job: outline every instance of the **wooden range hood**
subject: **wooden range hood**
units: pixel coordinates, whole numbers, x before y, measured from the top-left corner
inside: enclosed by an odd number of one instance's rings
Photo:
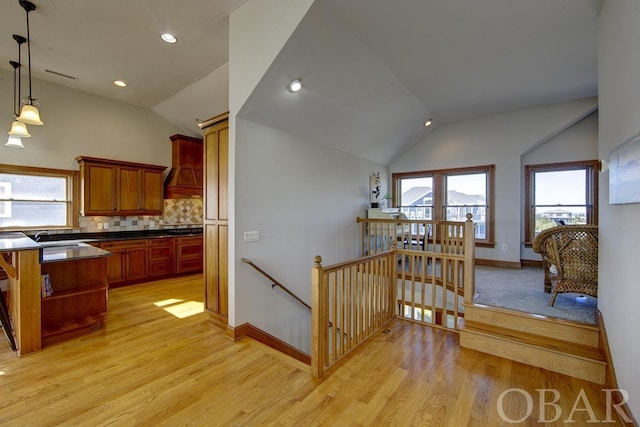
[[[164,198],[169,199],[196,197],[203,197],[203,139],[177,134],[170,137],[172,144],[172,167],[164,183]]]

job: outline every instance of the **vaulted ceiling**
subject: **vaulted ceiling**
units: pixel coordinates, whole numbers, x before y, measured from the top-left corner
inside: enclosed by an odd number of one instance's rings
[[[395,154],[444,123],[597,95],[597,16],[602,0],[397,0],[316,0],[258,85],[240,113],[241,117],[383,163],[389,162]],[[30,12],[33,76],[93,93],[154,109],[189,133],[197,133],[195,119],[217,114],[226,97],[228,50],[228,16],[248,0],[108,0],[36,0],[37,11]],[[0,23],[0,67],[10,69],[8,61],[16,59],[17,47],[10,35],[25,34],[25,13],[16,0],[2,0]],[[304,89],[295,95],[284,89],[291,78],[303,78]],[[166,30],[177,35],[178,43],[168,46],[158,36]],[[127,80],[127,89],[114,87],[113,79]],[[45,71],[46,69],[78,78],[74,81]],[[425,118],[434,118],[434,127],[423,128]]]

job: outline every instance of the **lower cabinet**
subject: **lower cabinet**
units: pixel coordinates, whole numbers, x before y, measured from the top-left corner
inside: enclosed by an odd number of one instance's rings
[[[97,243],[95,245],[112,253],[106,259],[106,270],[107,280],[111,288],[135,283],[169,277],[176,275],[203,272],[203,236],[176,237],[164,237],[144,239],[112,241]]]
[[[198,272],[203,270],[203,236],[191,236],[189,237],[183,237],[175,238],[176,258],[176,273]]]
[[[100,243],[100,247],[112,253],[107,259],[107,279],[110,287],[115,287],[125,282],[141,281],[148,278],[148,239],[141,239],[139,240],[130,240],[107,242]]]
[[[156,239],[149,239],[149,276],[152,278],[167,277],[174,274],[174,238],[158,238]]]

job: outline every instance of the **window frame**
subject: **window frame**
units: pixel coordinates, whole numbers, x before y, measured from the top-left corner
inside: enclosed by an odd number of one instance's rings
[[[64,229],[79,228],[79,175],[77,170],[69,170],[48,168],[14,165],[0,164],[0,173],[8,174],[34,176],[58,178],[66,178],[67,193],[70,198],[67,200],[68,206],[66,217],[66,224],[63,226],[54,226],[45,224],[33,226],[0,227],[0,231],[23,230],[58,229]]]
[[[581,161],[563,162],[554,163],[525,165],[525,195],[524,199],[525,203],[524,210],[524,241],[525,247],[531,247],[534,238],[535,228],[535,182],[534,177],[536,173],[543,172],[556,172],[578,170],[585,170],[587,176],[585,185],[586,189],[585,202],[587,224],[598,225],[598,202],[599,198],[598,175],[601,169],[601,162],[598,160]]]
[[[446,221],[446,176],[465,175],[486,173],[486,200],[485,239],[476,239],[474,244],[478,247],[485,247],[492,248],[496,247],[495,238],[495,164],[469,167],[407,172],[392,173],[392,196],[393,206],[400,206],[401,186],[402,179],[417,178],[433,178],[433,186],[432,215],[434,221]]]

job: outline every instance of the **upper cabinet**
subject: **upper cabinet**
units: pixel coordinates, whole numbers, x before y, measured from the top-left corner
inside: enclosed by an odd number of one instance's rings
[[[167,167],[161,166],[135,163],[80,156],[76,158],[80,165],[81,191],[81,213],[86,216],[95,215],[105,216],[126,215],[162,215],[164,206],[163,193],[163,172]]]
[[[170,137],[172,144],[172,167],[165,181],[165,198],[171,199],[175,198],[196,197],[203,197],[203,140],[199,138],[195,138],[183,135],[177,134]]]

